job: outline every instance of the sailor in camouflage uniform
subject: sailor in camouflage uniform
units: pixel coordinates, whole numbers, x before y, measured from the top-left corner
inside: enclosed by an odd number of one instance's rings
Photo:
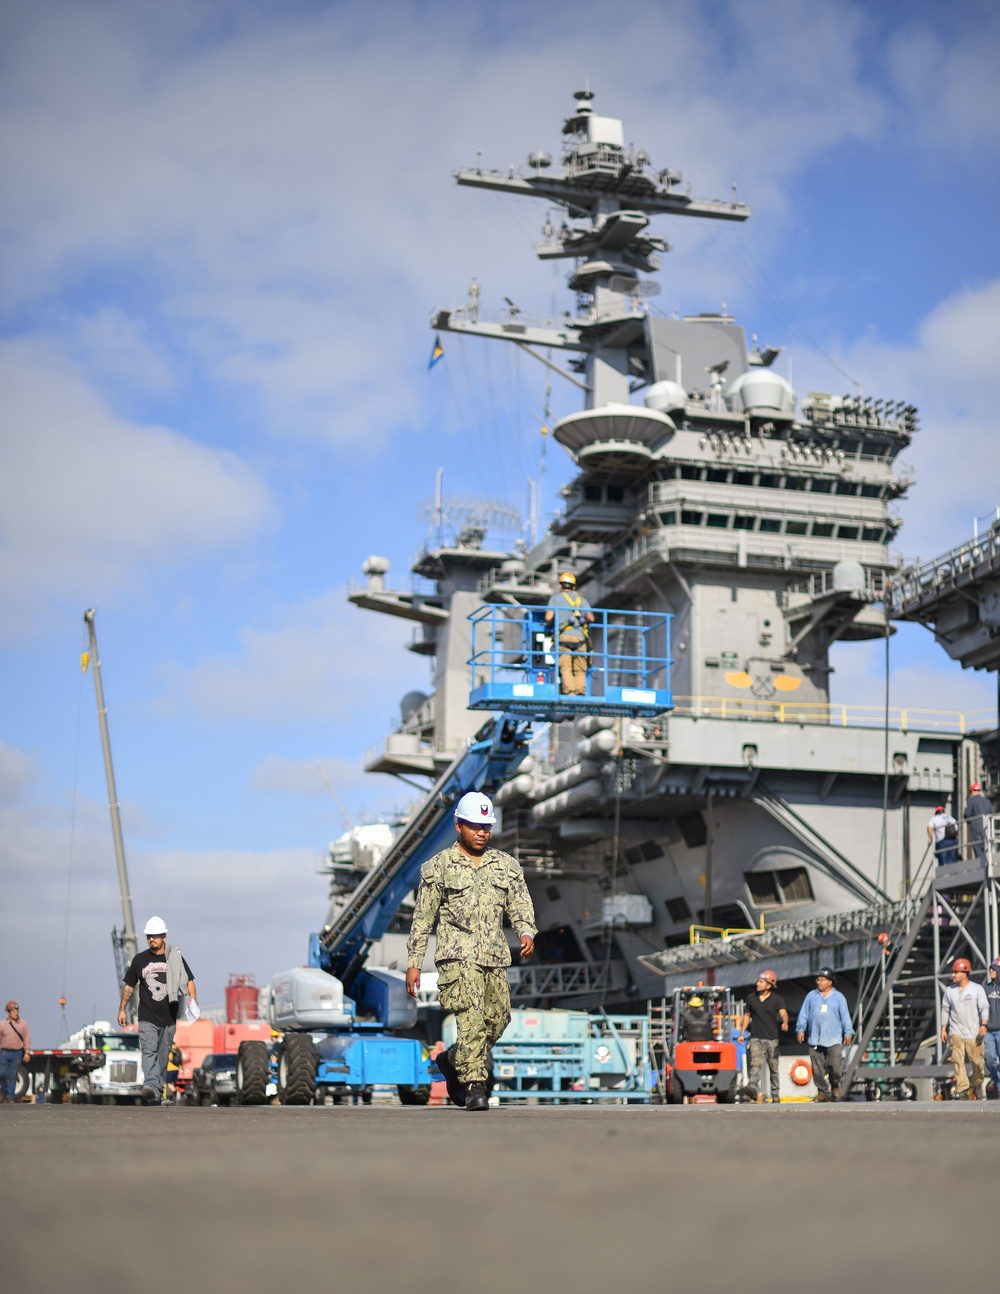
[[[483,793],[469,792],[458,801],[455,812],[458,841],[423,864],[408,944],[407,992],[416,997],[427,941],[437,923],[436,961],[440,1006],[456,1015],[458,1042],[436,1061],[446,1079],[451,1100],[469,1110],[488,1110],[488,1052],[510,1022],[510,995],[506,972],[512,957],[502,926],[505,912],[519,937],[521,958],[529,958],[534,950],[535,925],[533,907],[519,863],[512,857],[487,845],[496,819],[492,802]]]

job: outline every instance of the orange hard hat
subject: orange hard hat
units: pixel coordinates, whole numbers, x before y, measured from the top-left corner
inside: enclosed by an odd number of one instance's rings
[[[775,972],[769,969],[761,972],[757,977],[758,981],[763,980],[767,981],[772,987],[776,985],[778,981]]]
[[[959,958],[953,962],[952,971],[963,971],[970,974],[972,969],[970,962],[964,958]]]

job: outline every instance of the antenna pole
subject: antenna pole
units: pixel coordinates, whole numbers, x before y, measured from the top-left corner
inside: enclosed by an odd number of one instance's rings
[[[122,942],[128,962],[137,954],[137,942],[130,889],[128,880],[118,798],[113,767],[107,719],[107,708],[105,703],[95,625],[95,609],[87,609],[82,617],[87,626],[95,687],[97,707],[118,876],[123,914]]]

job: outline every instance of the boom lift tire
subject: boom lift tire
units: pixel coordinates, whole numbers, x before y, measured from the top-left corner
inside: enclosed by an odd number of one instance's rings
[[[236,1081],[239,1103],[243,1105],[256,1105],[265,1104],[267,1097],[267,1086],[270,1079],[270,1064],[267,1044],[258,1040],[245,1040],[239,1045],[236,1074]]]
[[[311,1036],[306,1033],[286,1032],[278,1053],[278,1096],[282,1105],[307,1105],[313,1102],[319,1060],[319,1056]]]
[[[431,1092],[430,1085],[401,1085],[397,1088],[400,1102],[404,1105],[426,1106],[430,1100]]]

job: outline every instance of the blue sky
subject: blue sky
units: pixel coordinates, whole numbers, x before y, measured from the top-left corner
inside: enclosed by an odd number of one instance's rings
[[[321,766],[353,817],[406,804],[406,789],[360,773],[361,757],[394,720],[402,693],[426,684],[425,662],[402,649],[409,629],[346,605],[345,585],[371,551],[389,556],[400,581],[427,530],[416,509],[443,465],[447,492],[489,494],[524,508],[526,476],[537,472],[544,372],[529,359],[446,338],[446,359],[428,374],[431,308],[461,302],[474,275],[488,307],[509,296],[526,310],[548,311],[553,277],[530,251],[545,212],[526,202],[456,188],[449,172],[461,164],[518,165],[536,147],[558,153],[560,124],[586,75],[602,112],[624,118],[627,137],[711,198],[737,190],[755,214],[742,228],[668,222],[660,307],[690,312],[727,306],[761,341],[787,347],[778,364],[799,391],[848,389],[828,359],[874,394],[918,403],[924,427],[907,454],[917,482],[901,509],[900,552],[926,558],[961,540],[999,500],[995,383],[1000,285],[997,248],[1000,16],[986,3],[638,3],[609,40],[606,4],[383,4],[121,3],[0,3],[0,145],[6,192],[0,219],[0,562],[3,723],[0,729],[0,993],[16,995],[44,1041],[56,1041],[61,990],[72,1026],[114,1007],[108,931],[119,915],[92,686],[79,672],[83,609],[96,606],[136,915],[162,914],[195,967],[204,1000],[219,1001],[228,971],[253,971],[261,982],[304,957],[306,936],[326,914],[320,859],[343,820],[318,771]],[[970,710],[994,705],[994,680],[961,673],[919,628],[894,639],[893,701]],[[879,703],[878,652],[861,644],[837,651],[836,699]],[[571,467],[553,446],[546,470],[546,511]],[[555,412],[574,408],[575,391],[556,387]],[[558,309],[572,303],[558,278]]]

